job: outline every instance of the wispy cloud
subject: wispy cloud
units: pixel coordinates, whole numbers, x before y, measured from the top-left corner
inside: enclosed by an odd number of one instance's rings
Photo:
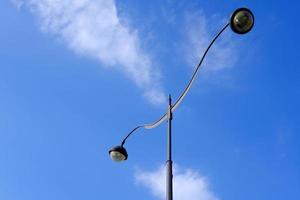
[[[22,0],[11,0],[18,8],[23,5],[31,10],[39,19],[42,31],[52,34],[66,42],[68,47],[77,53],[83,55],[96,59],[106,66],[117,68],[125,74],[136,83],[136,85],[144,91],[144,95],[151,103],[158,104],[164,102],[164,96],[160,82],[160,73],[158,69],[153,66],[150,55],[142,48],[141,42],[137,30],[124,23],[127,19],[121,19],[118,15],[116,4],[114,0],[30,0],[26,1]]]
[[[200,58],[217,32],[222,27],[216,28],[215,21],[221,22],[225,25],[226,21],[222,19],[215,15],[209,17],[200,11],[198,12],[189,12],[186,16],[185,35],[187,39],[184,46],[187,61],[191,64],[195,65],[195,63],[198,63]],[[222,72],[235,66],[237,62],[238,53],[236,49],[236,42],[232,39],[232,35],[230,31],[225,31],[222,35],[220,39],[213,45],[204,62],[205,68],[204,66],[202,70],[209,73],[216,72]]]
[[[219,200],[213,192],[209,190],[208,182],[206,178],[202,176],[196,171],[191,169],[183,170],[178,169],[178,167],[175,167],[174,174],[174,199],[181,200]],[[165,167],[161,166],[158,170],[150,172],[144,171],[138,171],[136,174],[136,179],[137,183],[142,185],[149,189],[154,196],[161,199],[165,199]]]
[[[11,4],[15,4],[13,5],[15,6],[19,9],[22,9],[20,8],[24,5],[24,1],[22,0],[9,0],[13,3]]]

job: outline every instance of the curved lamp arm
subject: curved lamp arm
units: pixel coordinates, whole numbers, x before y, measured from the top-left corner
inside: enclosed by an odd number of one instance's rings
[[[190,80],[180,96],[176,101],[172,107],[171,111],[174,112],[178,107],[181,103],[189,91],[197,75],[201,65],[203,62],[207,54],[211,47],[217,39],[226,29],[230,24],[231,23],[227,23],[219,32],[213,39],[205,51],[202,57],[193,74]],[[125,143],[128,137],[134,132],[140,128],[151,129],[152,129],[158,126],[168,118],[168,113],[163,114],[158,120],[154,121],[153,123],[140,125],[134,128],[123,140],[121,144],[122,147]]]

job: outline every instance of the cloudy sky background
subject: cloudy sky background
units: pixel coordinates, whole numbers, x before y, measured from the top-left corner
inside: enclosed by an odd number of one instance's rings
[[[299,130],[300,75],[297,47],[300,43],[296,36],[300,30],[295,24],[297,3],[280,1],[275,3],[254,1],[230,1],[226,2],[212,1],[155,1],[69,0],[13,0],[1,2],[0,65],[0,199],[10,200],[19,199],[118,199],[165,199],[164,175],[166,128],[165,124],[154,130],[142,130],[128,141],[129,161],[121,164],[111,163],[106,150],[118,143],[129,130],[138,124],[152,122],[166,110],[166,97],[169,92],[176,98],[187,83],[200,56],[215,33],[223,26],[233,10],[238,7],[246,6],[252,9],[256,17],[256,23],[253,32],[243,36],[233,34],[229,28],[211,50],[192,90],[174,116],[174,160],[176,164],[174,182],[174,197],[179,200],[264,199],[299,199],[300,174],[298,168],[300,163]]]

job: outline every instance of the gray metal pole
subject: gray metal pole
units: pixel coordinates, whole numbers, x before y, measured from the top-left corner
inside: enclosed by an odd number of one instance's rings
[[[171,136],[172,120],[173,116],[172,115],[172,102],[171,95],[169,95],[169,99],[168,114],[168,152],[166,164],[166,200],[173,200],[173,178],[172,167],[173,169],[172,162],[172,140]]]

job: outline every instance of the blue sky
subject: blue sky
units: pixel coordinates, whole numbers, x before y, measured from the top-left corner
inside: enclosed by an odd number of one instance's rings
[[[166,111],[165,96],[170,93],[176,100],[187,83],[200,56],[212,37],[226,22],[233,9],[244,6],[249,7],[256,16],[255,26],[250,33],[242,36],[233,34],[229,28],[218,41],[209,54],[189,94],[175,113],[173,123],[175,175],[175,200],[226,200],[246,200],[250,199],[295,200],[300,198],[300,122],[299,118],[300,104],[299,34],[300,30],[297,24],[299,3],[295,1],[205,1],[201,0],[185,1],[170,1],[98,0],[59,1],[51,0],[10,0],[0,2],[0,58],[0,200],[44,200],[121,199],[164,199],[164,165],[166,157],[166,122],[154,130],[140,130],[125,144],[129,154],[128,161],[120,164],[112,162],[108,155],[109,148],[120,143],[121,139],[136,125],[153,121]]]

